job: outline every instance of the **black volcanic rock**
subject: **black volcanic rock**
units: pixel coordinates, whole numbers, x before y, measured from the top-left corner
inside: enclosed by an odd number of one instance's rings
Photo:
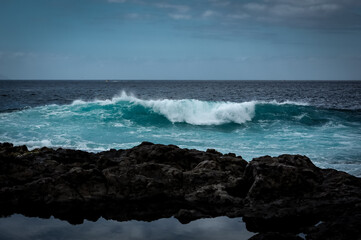
[[[283,198],[290,196],[292,197],[297,196],[304,197],[308,194],[313,194],[323,180],[323,176],[320,169],[313,165],[313,163],[306,157],[298,155],[281,155],[280,157],[274,158],[267,156],[253,159],[246,167],[244,179],[249,188],[247,195],[247,198],[254,202],[257,201],[268,202],[282,197]]]
[[[250,240],[302,240],[302,238],[291,233],[281,233],[273,232],[270,232],[266,233],[261,233],[254,236],[249,239]]]
[[[307,157],[298,155],[282,155],[278,157],[267,156],[254,159],[249,163],[234,154],[222,154],[213,149],[203,151],[183,149],[173,145],[162,145],[144,142],[140,145],[128,150],[113,150],[97,153],[90,153],[76,150],[43,148],[30,151],[24,146],[15,147],[8,143],[0,144],[0,214],[4,216],[17,213],[33,216],[47,217],[52,216],[74,223],[81,223],[84,219],[95,220],[100,217],[122,221],[133,219],[150,221],[160,218],[174,216],[184,223],[200,218],[218,216],[243,217],[249,231],[260,232],[251,239],[299,239],[297,233],[304,232],[308,239],[359,239],[361,235],[361,179],[340,171],[317,168]]]

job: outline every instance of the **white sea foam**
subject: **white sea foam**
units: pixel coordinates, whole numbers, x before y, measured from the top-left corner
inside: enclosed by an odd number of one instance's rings
[[[87,102],[82,100],[74,100],[71,105],[78,105],[87,104]]]
[[[299,120],[303,119],[303,118],[308,116],[307,113],[303,113],[299,115],[294,117],[295,120]]]
[[[15,145],[25,145],[31,150],[36,148],[47,147],[53,147],[52,141],[47,139],[41,140],[35,140],[23,141],[19,141],[15,139],[13,141],[9,141],[11,142]]]
[[[173,100],[169,99],[155,100],[143,100],[123,92],[119,97],[113,98],[113,101],[128,101],[134,104],[138,104],[151,109],[155,112],[164,116],[170,121],[174,123],[179,122],[184,122],[195,125],[217,125],[234,122],[235,123],[241,124],[251,120],[255,113],[255,108],[256,102],[245,102],[241,103],[227,102],[210,102],[191,99]]]
[[[259,103],[266,104],[283,105],[292,105],[305,106],[309,106],[309,103],[305,102],[301,102],[291,101],[287,100],[282,102],[279,102],[275,100],[271,100],[273,101],[265,102],[267,101],[257,102]]]

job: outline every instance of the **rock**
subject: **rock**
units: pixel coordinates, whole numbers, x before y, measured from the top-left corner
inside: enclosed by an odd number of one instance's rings
[[[138,146],[125,150],[111,150],[98,153],[90,153],[76,150],[43,148],[30,151],[24,146],[14,146],[9,143],[0,143],[0,215],[4,216],[16,213],[22,213],[30,216],[55,217],[74,223],[81,223],[84,219],[95,220],[100,217],[122,221],[134,219],[149,221],[161,218],[174,216],[184,223],[200,218],[220,216],[243,217],[249,231],[259,232],[251,239],[301,239],[296,234],[303,232],[307,239],[358,239],[361,235],[361,179],[340,171],[318,168],[307,157],[298,155],[282,155],[278,157],[266,156],[254,159],[249,163],[234,154],[222,154],[213,149],[209,149],[205,152],[192,149],[182,149],[173,145],[163,145],[144,142]]]
[[[323,177],[320,169],[315,166],[308,157],[297,155],[281,155],[280,157],[274,158],[267,156],[254,159],[247,165],[244,178],[246,182],[245,183],[249,188],[247,195],[247,198],[251,201],[259,201],[268,202],[272,200],[277,200],[281,197],[289,197],[301,196],[303,197],[308,194],[312,194],[317,188],[323,180]]]
[[[361,221],[361,205],[356,205],[353,207],[351,207],[349,211],[346,211],[341,214],[330,219],[325,220],[325,222],[320,222],[308,230],[307,239],[316,240],[338,240],[361,239],[360,233]]]
[[[361,195],[361,179],[339,171],[327,169],[318,169],[307,157],[298,155],[282,155],[275,158],[267,156],[254,159],[247,165],[244,176],[240,184],[248,189],[245,199],[245,212],[243,216],[249,230],[259,232],[310,232],[309,226],[315,224],[321,220],[327,222],[339,222],[338,217],[345,212],[355,211],[350,215],[353,220],[361,211],[354,206],[360,205]],[[349,236],[351,236],[347,233],[343,233]],[[359,235],[361,231],[357,231]]]
[[[61,213],[62,218],[66,218],[66,212],[81,215],[88,211],[99,211],[99,216],[108,211],[107,207],[115,204],[137,208],[137,205],[152,206],[146,209],[147,213],[138,212],[139,218],[143,215],[148,219],[164,215],[157,209],[164,211],[164,205],[172,212],[166,216],[176,215],[181,208],[192,213],[207,211],[211,211],[204,216],[217,216],[224,213],[230,207],[226,205],[234,199],[224,190],[226,184],[243,175],[247,162],[240,157],[224,155],[217,152],[204,152],[195,150],[181,149],[173,145],[166,146],[145,142],[140,145],[128,150],[112,150],[96,154],[66,149],[53,149],[45,148],[28,151],[22,147],[15,147],[7,143],[0,145],[0,180],[0,213],[15,212],[29,212],[40,207],[44,211],[49,211],[49,215],[54,215],[53,211],[62,208],[66,209]],[[127,220],[127,216],[135,214],[118,210],[126,216],[111,216],[107,213],[108,218],[123,219]],[[172,202],[173,206],[167,206],[166,202]],[[154,209],[154,217],[150,217],[151,213]],[[199,206],[202,202],[207,203],[203,206]]]
[[[186,224],[194,220],[196,220],[202,218],[209,218],[212,216],[208,215],[207,215],[195,210],[183,209],[181,209],[174,215],[181,223]]]
[[[261,233],[254,236],[249,239],[250,240],[302,240],[302,238],[294,234],[288,233],[280,233],[271,232],[267,233]]]

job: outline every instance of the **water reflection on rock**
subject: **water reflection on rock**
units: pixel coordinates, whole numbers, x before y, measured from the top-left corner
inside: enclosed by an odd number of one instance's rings
[[[22,215],[16,214],[6,218],[0,218],[0,239],[6,240],[15,239],[21,240],[25,239],[51,240],[62,239],[120,239],[125,240],[130,239],[134,240],[139,239],[229,239],[235,239],[240,240],[249,238],[255,234],[247,231],[244,223],[241,218],[235,218],[221,217],[205,219],[200,219],[187,224],[181,224],[177,219],[173,218],[160,219],[152,222],[136,221],[135,220],[124,222],[120,222],[112,220],[106,220],[102,218],[95,222],[87,221],[79,225],[72,225],[67,222],[52,218],[48,219],[34,218],[25,217]]]

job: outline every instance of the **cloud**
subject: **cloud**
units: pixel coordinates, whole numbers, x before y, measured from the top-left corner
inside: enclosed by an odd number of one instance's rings
[[[306,18],[311,17],[317,17],[335,13],[336,12],[341,8],[339,5],[335,4],[323,4],[319,5],[303,6],[299,6],[283,4],[279,4],[271,7],[268,9],[268,14],[272,17],[287,17],[289,18],[302,17]]]
[[[230,5],[232,3],[229,1],[219,1],[221,2],[217,2],[213,3],[214,6],[219,7],[225,7]]]
[[[234,1],[232,8],[242,14],[248,14],[248,19],[258,22],[296,27],[319,28],[325,28],[329,29],[336,28],[361,28],[361,16],[354,11],[358,8],[360,11],[361,3],[354,0],[345,0],[341,1],[337,0],[268,0],[260,0],[241,4],[236,4]]]
[[[141,15],[137,13],[128,13],[130,14],[126,14],[125,17],[125,18],[132,19],[137,19],[141,17]]]
[[[273,4],[261,3],[263,4],[257,3],[248,3],[243,6],[244,10],[249,12],[255,15],[258,14],[266,14],[271,17],[306,17],[319,16],[323,14],[331,14],[340,10],[341,10],[341,6],[337,4],[332,3],[314,4],[308,4],[290,3],[293,1],[287,0],[282,0],[281,3]],[[312,0],[318,2],[322,0]]]
[[[260,12],[258,11],[263,11],[267,9],[267,5],[266,4],[252,3],[247,3],[249,4],[245,4],[244,7],[246,10]]]
[[[220,14],[217,12],[213,10],[208,10],[210,9],[206,10],[205,10],[202,15],[202,17],[206,18],[209,17],[219,16]]]
[[[113,3],[124,3],[127,1],[125,0],[107,0],[108,2]]]
[[[250,15],[245,13],[240,13],[236,14],[231,14],[227,15],[228,18],[237,20],[241,19],[245,19],[250,17]]]
[[[192,18],[191,15],[183,14],[169,14],[169,18],[170,17],[175,20],[188,20]]]
[[[148,11],[157,14],[152,14],[152,18],[162,18],[164,17],[175,20],[191,20],[202,19],[202,22],[217,19],[216,26],[223,27],[229,25],[235,26],[237,24],[266,24],[291,27],[302,28],[335,29],[361,29],[361,17],[360,13],[361,3],[359,0],[279,0],[245,0],[243,1],[235,0],[182,1],[180,5],[179,1],[171,0],[156,0],[152,1],[130,0],[105,0],[111,3],[128,3],[140,6]],[[135,14],[127,16],[127,19],[145,19],[140,16],[146,14],[143,10],[138,13],[135,7]]]
[[[223,27],[226,25],[235,25],[236,23],[243,24],[247,22],[250,24],[266,24],[291,27],[302,28],[335,29],[361,29],[361,17],[360,13],[361,3],[359,0],[295,0],[249,0],[245,1],[229,0],[225,1],[219,0],[208,0],[208,5],[199,6],[198,10],[201,14],[201,18],[210,18],[208,17],[218,18],[219,25]]]
[[[360,5],[359,1],[357,0],[341,0],[343,1],[337,0],[301,0],[303,1],[295,0],[263,0],[263,2],[270,4],[280,4],[278,3],[297,5],[301,5],[306,6],[324,4],[329,4],[336,3],[346,5]]]
[[[179,12],[188,12],[190,9],[190,7],[185,5],[179,5],[164,3],[158,3],[154,5],[158,8],[159,8],[175,10]]]

